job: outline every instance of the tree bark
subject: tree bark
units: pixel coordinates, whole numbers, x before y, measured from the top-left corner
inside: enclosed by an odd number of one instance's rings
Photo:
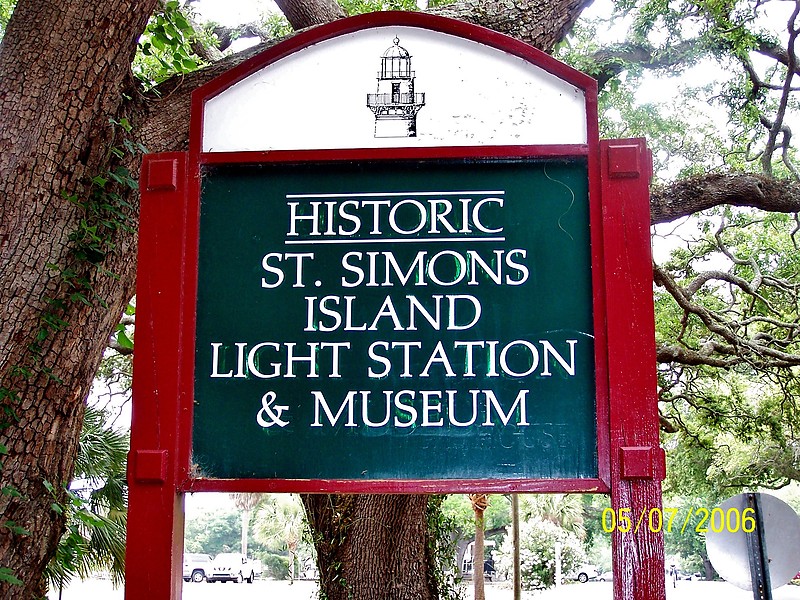
[[[343,10],[335,0],[317,0],[309,1],[287,0],[276,0],[276,3],[294,30],[298,30],[313,26],[322,24],[342,18],[346,16]]]
[[[131,93],[130,65],[137,41],[156,0],[110,0],[100,3],[81,0],[57,4],[36,0],[19,0],[0,48],[0,278],[0,426],[0,442],[7,450],[0,473],[0,566],[10,568],[23,585],[0,585],[0,597],[8,599],[41,597],[44,593],[41,575],[63,531],[63,517],[50,506],[64,500],[64,487],[71,478],[84,411],[84,401],[110,333],[132,295],[136,249],[135,208],[110,217],[128,222],[117,228],[99,225],[102,209],[78,206],[90,196],[92,176],[101,175],[109,159],[109,146],[120,142],[109,124],[109,117],[120,118],[124,92]],[[85,236],[94,226],[98,239],[88,244]],[[28,534],[11,531],[8,524],[26,529]],[[75,194],[75,202],[62,197]]]
[[[753,173],[734,173],[726,174],[712,173],[679,180],[667,185],[657,186],[651,191],[651,222],[655,224],[668,222],[718,205],[749,206],[772,212],[791,213],[800,211],[800,190],[795,182]]]
[[[311,528],[317,553],[321,589],[328,600],[432,600],[440,596],[434,576],[433,558],[426,519],[427,497],[419,495],[304,495],[302,499]]]
[[[523,41],[545,52],[551,52],[557,43],[561,41],[572,27],[584,9],[591,4],[593,0],[514,0],[510,2],[488,2],[481,0],[462,0],[458,2],[427,12],[464,21],[492,29]]]

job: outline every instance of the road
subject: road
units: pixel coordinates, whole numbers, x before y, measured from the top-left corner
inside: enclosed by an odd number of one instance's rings
[[[253,584],[215,583],[184,583],[182,600],[317,600],[317,583],[312,581],[298,581],[291,585],[284,581],[257,581]],[[744,591],[724,582],[707,582],[679,581],[676,588],[668,587],[666,600],[753,600],[752,592]],[[541,592],[524,592],[523,600],[613,600],[612,584],[608,582],[590,582],[585,584],[572,584]],[[122,589],[114,590],[108,580],[88,580],[84,582],[78,581],[62,592],[61,600],[123,600],[124,596]],[[513,594],[508,584],[496,583],[486,586],[486,600],[512,600]],[[800,586],[787,585],[773,591],[773,600],[800,600]],[[471,588],[465,587],[465,600],[472,599]],[[48,600],[59,600],[58,592],[51,592]]]

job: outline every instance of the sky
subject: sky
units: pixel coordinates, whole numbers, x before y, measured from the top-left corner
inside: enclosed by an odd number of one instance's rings
[[[225,26],[233,26],[257,20],[262,13],[280,13],[277,5],[271,0],[236,0],[232,1],[216,0],[198,0],[193,4],[196,10],[206,21],[213,21]]]

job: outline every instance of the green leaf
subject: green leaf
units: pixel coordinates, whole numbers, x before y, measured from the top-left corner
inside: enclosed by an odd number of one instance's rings
[[[154,47],[159,50],[164,50],[168,41],[164,35],[158,35],[154,34],[151,39],[151,42]]]
[[[19,535],[26,536],[30,536],[30,531],[18,525],[13,521],[9,520],[4,523],[3,526],[13,533]]]
[[[123,330],[119,330],[117,334],[117,343],[123,348],[131,350],[134,348],[133,343]]]
[[[176,12],[173,18],[175,25],[179,28],[181,32],[187,35],[190,35],[194,33],[194,30],[181,12]]]
[[[23,497],[18,489],[14,485],[10,485],[2,488],[1,494],[7,496],[19,498]]]
[[[14,575],[14,571],[9,568],[5,567],[0,567],[0,582],[3,582],[19,586],[23,585],[23,582]]]
[[[184,58],[180,61],[183,67],[186,71],[192,71],[198,68],[198,63],[191,58]]]
[[[79,302],[87,306],[92,306],[90,301],[84,294],[80,293],[74,293],[70,295],[70,300],[73,302]]]

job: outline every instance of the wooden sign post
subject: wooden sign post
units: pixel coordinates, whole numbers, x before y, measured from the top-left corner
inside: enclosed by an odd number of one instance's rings
[[[146,156],[143,169],[128,540],[126,598],[180,598],[184,493],[197,491],[343,493],[573,492],[611,493],[613,509],[637,525],[614,532],[615,599],[658,600],[664,598],[663,541],[647,525],[648,512],[660,509],[664,456],[658,444],[648,189],[652,162],[643,140],[599,141],[595,81],[512,38],[464,23],[417,13],[391,12],[350,18],[298,34],[207,84],[194,94],[189,152]]]

